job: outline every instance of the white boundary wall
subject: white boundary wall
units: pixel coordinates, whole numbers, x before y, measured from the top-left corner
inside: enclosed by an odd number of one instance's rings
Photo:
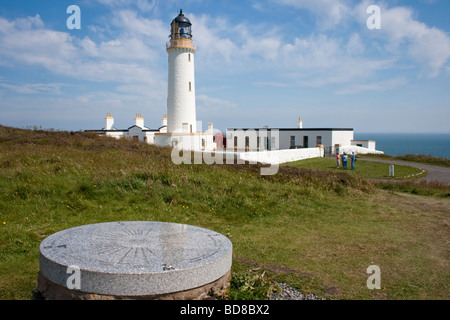
[[[324,157],[324,148],[308,148],[306,149],[299,149],[277,150],[272,151],[252,152],[245,152],[239,153],[239,159],[244,161],[255,162],[259,162],[265,164],[278,164],[295,161],[313,158]]]
[[[349,146],[343,146],[339,147],[339,151],[342,155],[343,152],[346,152],[348,154],[354,152],[357,154],[384,154],[384,152],[382,151],[374,150],[362,147],[360,147],[351,145]]]

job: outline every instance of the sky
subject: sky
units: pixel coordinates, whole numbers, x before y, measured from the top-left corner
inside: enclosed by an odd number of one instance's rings
[[[60,130],[90,130],[104,128],[106,113],[113,113],[116,128],[125,129],[133,125],[136,114],[142,113],[147,127],[158,129],[167,110],[168,57],[165,48],[170,32],[170,24],[181,8],[192,23],[193,38],[197,46],[195,61],[197,120],[202,122],[205,131],[209,122],[224,133],[227,128],[294,128],[301,116],[304,128],[352,128],[361,133],[450,133],[450,1],[445,0],[119,0],[0,0],[0,124],[20,128],[35,126]],[[66,10],[71,4],[80,7],[80,29],[69,29],[66,22],[73,15]],[[380,7],[380,29],[367,28],[374,12],[366,12],[371,4]]]

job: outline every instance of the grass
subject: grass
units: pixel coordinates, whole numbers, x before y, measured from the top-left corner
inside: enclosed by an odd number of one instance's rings
[[[389,168],[389,164],[369,161],[356,161],[355,170],[344,170],[341,165],[339,169],[336,168],[336,163],[335,159],[327,158],[315,158],[283,164],[285,166],[330,172],[344,172],[347,174],[365,179],[370,179],[375,186],[381,189],[393,192],[403,192],[418,195],[440,197],[446,198],[450,197],[450,188],[448,185],[440,184],[436,182],[418,181],[416,180],[426,176],[428,172],[424,172],[420,169],[404,165],[395,165],[395,177],[388,177]]]
[[[384,159],[399,160],[408,161],[422,163],[431,165],[435,165],[445,167],[450,167],[450,159],[446,158],[437,157],[429,155],[424,155],[408,154],[396,156],[384,155],[371,155],[367,154],[369,155],[364,155],[362,156],[367,158]]]
[[[426,174],[421,174],[422,170],[413,167],[400,165],[395,165],[395,177],[389,177],[389,164],[376,162],[362,161],[355,161],[355,170],[351,170],[351,161],[348,162],[348,169],[344,170],[342,167],[342,161],[339,170],[336,166],[336,160],[333,158],[313,158],[315,159],[310,159],[287,163],[286,165],[299,168],[303,168],[315,170],[336,171],[344,171],[345,173],[363,178],[376,179],[389,179],[393,180],[404,179],[409,179],[422,177]]]
[[[400,183],[391,183],[383,181],[374,183],[377,187],[384,190],[388,190],[392,192],[400,192],[413,194],[418,195],[438,197],[446,198],[450,197],[450,186],[436,182],[420,181],[421,182],[403,181]]]
[[[313,293],[331,299],[448,299],[450,279],[448,241],[450,234],[449,200],[380,190],[357,174],[337,170],[321,171],[285,166],[274,176],[261,176],[259,165],[173,165],[169,150],[126,140],[116,140],[85,133],[14,129],[0,126],[0,299],[29,299],[35,286],[39,267],[39,244],[46,237],[60,230],[86,224],[113,221],[161,221],[191,224],[217,231],[229,237],[233,244],[233,282],[227,297],[231,299],[264,299],[276,282],[285,282],[307,293]],[[365,269],[372,264],[380,266],[382,274],[381,290],[367,290]]]

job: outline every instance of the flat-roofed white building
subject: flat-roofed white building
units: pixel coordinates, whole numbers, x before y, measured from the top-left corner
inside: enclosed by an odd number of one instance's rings
[[[227,139],[227,149],[242,152],[253,151],[294,149],[307,148],[314,148],[322,145],[326,152],[333,153],[335,144],[350,145],[354,137],[354,130],[350,128],[261,128],[252,129],[248,128],[246,129],[227,129],[226,135]]]
[[[376,141],[370,140],[352,140],[351,145],[352,145],[369,149],[370,150],[376,150]]]

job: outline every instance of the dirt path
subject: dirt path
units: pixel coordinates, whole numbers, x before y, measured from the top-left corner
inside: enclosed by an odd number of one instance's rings
[[[450,168],[443,167],[424,164],[406,161],[393,160],[375,159],[366,159],[362,158],[361,161],[367,161],[387,163],[395,165],[402,165],[414,167],[422,169],[428,171],[429,174],[427,176],[417,180],[418,181],[436,181],[443,184],[450,185]]]

